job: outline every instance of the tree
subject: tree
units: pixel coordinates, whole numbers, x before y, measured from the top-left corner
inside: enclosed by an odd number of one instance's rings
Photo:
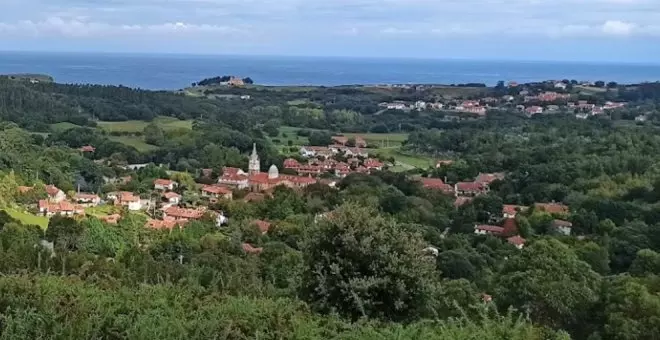
[[[312,131],[309,137],[309,141],[310,145],[315,146],[327,146],[331,144],[332,144],[332,136],[333,135],[328,132],[324,131]]]
[[[660,274],[660,254],[652,250],[648,249],[643,249],[638,251],[635,259],[632,263],[629,270],[630,274],[637,276],[656,275]]]
[[[433,266],[422,251],[426,246],[419,236],[400,230],[395,222],[379,216],[373,210],[352,205],[344,205],[333,212],[332,216],[322,220],[316,225],[312,227],[303,247],[305,265],[303,274],[302,295],[315,309],[324,312],[336,312],[354,319],[361,317],[371,317],[389,320],[411,320],[428,313],[432,285],[430,279],[433,275]]]
[[[578,326],[598,300],[600,276],[592,270],[587,263],[580,261],[576,254],[568,247],[555,239],[545,239],[533,243],[508,260],[498,275],[496,293],[498,305],[504,308],[512,306],[522,311],[528,311],[532,320],[553,327],[571,330]]]
[[[605,82],[603,81],[597,81],[594,83],[594,87],[595,86],[600,88],[605,87]]]
[[[660,297],[656,294],[649,291],[648,288],[636,280],[626,276],[617,276],[605,285],[603,301],[604,308],[605,322],[603,330],[603,339],[646,340],[656,339],[660,328]]]
[[[165,141],[164,133],[162,129],[154,122],[152,122],[145,127],[143,131],[145,140],[146,143],[154,145],[159,146],[163,145]]]
[[[84,227],[74,219],[57,215],[50,219],[45,235],[45,237],[48,241],[53,242],[57,248],[64,250],[76,250],[80,246],[84,231]]]

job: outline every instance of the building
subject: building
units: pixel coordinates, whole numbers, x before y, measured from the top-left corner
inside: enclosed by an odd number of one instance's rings
[[[181,202],[182,196],[174,192],[165,192],[162,196],[163,198],[168,204],[173,205],[177,205]]]
[[[502,180],[506,177],[504,173],[479,173],[475,180],[475,182],[481,183],[487,185],[491,185],[494,181],[498,180]]]
[[[497,236],[501,235],[504,231],[504,228],[502,227],[490,225],[475,225],[474,233],[480,235],[492,235]]]
[[[48,185],[44,188],[48,196],[49,201],[56,203],[64,201],[66,198],[66,194],[61,190],[55,186],[53,185]]]
[[[146,224],[145,226],[152,229],[156,229],[160,230],[164,229],[168,229],[170,230],[177,226],[181,226],[185,224],[185,221],[178,221],[174,219],[161,220],[153,219],[149,219]]]
[[[206,211],[206,207],[201,207],[197,209],[189,209],[176,207],[172,206],[167,208],[163,210],[163,220],[172,219],[186,221],[191,220],[195,220],[199,219],[203,216]]]
[[[250,224],[258,227],[262,234],[266,234],[268,232],[272,225],[271,223],[261,220],[255,220],[250,223]]]
[[[113,200],[115,205],[127,207],[131,211],[135,211],[142,210],[143,206],[139,196],[137,196],[130,192],[114,192],[107,195],[108,199]]]
[[[556,219],[552,221],[551,226],[553,229],[562,234],[568,236],[571,234],[572,230],[572,223],[568,221]]]
[[[483,183],[477,182],[459,182],[455,184],[454,192],[458,196],[470,196],[470,197],[479,195],[487,193],[489,190],[488,185]]]
[[[154,189],[156,190],[169,191],[174,190],[174,189],[177,185],[177,183],[171,180],[167,179],[157,179],[155,180],[154,181]]]
[[[423,177],[419,179],[421,183],[424,188],[434,190],[439,190],[443,192],[444,193],[451,194],[454,192],[454,188],[450,185],[445,183],[442,179],[436,178],[431,178]]]
[[[101,200],[99,196],[95,194],[83,193],[76,193],[73,198],[76,203],[87,207],[92,207],[96,206],[100,204]]]
[[[61,201],[57,202],[46,200],[40,200],[38,204],[39,209],[39,213],[47,217],[51,217],[55,215],[67,216],[70,217],[76,215],[84,215],[84,208],[83,206],[66,201]]]
[[[522,249],[524,246],[526,242],[526,240],[520,236],[519,235],[515,235],[517,236],[514,236],[507,238],[507,242],[510,244],[514,245],[517,249]]]
[[[530,116],[532,115],[539,114],[543,113],[543,108],[539,106],[530,106],[525,109],[525,113]]]
[[[91,153],[95,152],[96,148],[90,145],[87,145],[83,146],[78,150],[84,153]]]
[[[384,165],[384,164],[376,159],[368,158],[370,159],[366,159],[363,163],[363,166],[370,170],[374,169],[377,170],[382,170],[382,168]]]
[[[218,185],[206,185],[201,188],[201,193],[203,197],[209,197],[218,199],[223,198],[221,199],[233,200],[233,192],[229,189],[225,187]]]
[[[297,160],[292,158],[287,158],[289,159],[284,160],[283,165],[285,169],[296,169],[300,167],[301,165]]]
[[[453,164],[455,162],[452,160],[438,160],[436,163],[436,168],[440,168],[444,166],[449,166]]]
[[[502,214],[504,218],[515,218],[518,212],[524,211],[527,208],[523,206],[513,205],[503,205],[503,207]]]

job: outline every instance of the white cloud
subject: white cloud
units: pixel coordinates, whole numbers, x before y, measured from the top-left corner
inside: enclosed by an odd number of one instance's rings
[[[615,20],[607,20],[602,26],[602,32],[609,35],[622,36],[627,36],[633,33],[636,28],[636,24]]]

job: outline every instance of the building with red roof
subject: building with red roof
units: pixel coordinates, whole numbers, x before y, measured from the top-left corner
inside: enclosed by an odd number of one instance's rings
[[[217,185],[204,185],[201,189],[201,193],[203,197],[221,198],[229,200],[232,200],[233,196],[233,191],[228,188],[223,186]]]
[[[73,198],[74,201],[79,204],[84,206],[89,207],[97,206],[101,202],[101,198],[97,195],[96,194],[84,193],[76,193]]]
[[[167,203],[177,205],[175,204],[179,204],[181,201],[182,196],[174,192],[164,192],[162,196],[167,202]]]
[[[477,182],[459,182],[455,184],[454,192],[459,196],[475,196],[487,193],[489,190],[488,185],[483,183]]]
[[[442,179],[436,178],[431,178],[423,177],[419,179],[421,183],[424,188],[434,190],[439,190],[443,192],[443,193],[447,193],[449,194],[454,192],[454,188],[450,185],[445,183]]]
[[[163,219],[172,218],[178,220],[195,220],[199,219],[203,216],[206,211],[205,207],[201,207],[197,209],[189,209],[176,207],[172,206],[167,208],[163,210]]]
[[[289,159],[284,160],[283,165],[285,169],[296,169],[300,167],[301,165],[297,160],[292,158],[287,158]]]
[[[271,223],[261,220],[255,220],[251,222],[251,225],[255,225],[258,227],[262,234],[266,234],[269,230],[271,226]]]
[[[518,212],[523,212],[526,208],[527,207],[516,205],[503,205],[502,213],[504,218],[515,218]]]
[[[60,202],[66,199],[66,194],[61,190],[55,186],[53,185],[47,185],[45,188],[46,194],[47,192],[48,197],[51,202]]]
[[[526,242],[526,240],[520,236],[519,235],[515,235],[517,236],[514,236],[507,238],[507,242],[510,244],[514,245],[516,248],[521,249],[523,248]]]
[[[255,247],[251,244],[247,243],[243,243],[242,246],[243,251],[249,254],[260,254],[263,250],[263,248],[259,247]]]
[[[490,235],[499,236],[504,233],[504,228],[499,226],[487,225],[476,225],[474,229],[474,233],[476,234],[483,235]]]
[[[39,200],[38,205],[40,214],[49,217],[56,215],[67,216],[84,215],[84,208],[83,206],[66,201],[55,202],[47,200]]]
[[[515,235],[519,233],[517,222],[514,218],[507,218],[503,220],[502,226],[503,230],[502,235],[505,236],[510,236]]]
[[[90,145],[84,145],[86,146],[82,146],[79,150],[84,153],[91,153],[95,152],[96,148]]]
[[[169,191],[174,190],[175,186],[176,187],[177,183],[171,180],[167,179],[157,179],[155,180],[154,181],[154,189],[157,190]]]

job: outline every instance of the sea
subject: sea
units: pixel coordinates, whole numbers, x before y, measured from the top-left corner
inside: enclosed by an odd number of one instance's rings
[[[636,83],[648,81],[660,81],[660,64],[562,62],[540,61],[520,61],[360,58],[334,57],[247,56],[159,54],[61,53],[39,52],[0,52],[0,74],[23,73],[34,73],[51,75],[59,83],[81,83],[117,85],[156,90],[175,90],[187,87],[193,83],[208,77],[231,75],[252,78],[257,85],[310,85],[321,86],[393,84],[442,84],[483,83],[494,86],[498,81],[516,81],[520,83],[548,80],[573,79],[584,81],[613,81],[621,83]]]

